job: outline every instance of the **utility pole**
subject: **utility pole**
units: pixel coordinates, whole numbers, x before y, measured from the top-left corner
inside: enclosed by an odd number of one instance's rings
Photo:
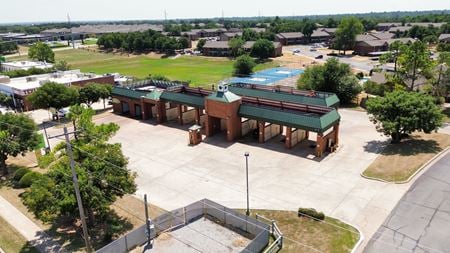
[[[165,23],[167,23],[167,12],[165,9],[164,12]]]
[[[75,45],[73,35],[72,29],[71,22],[69,14],[67,14],[68,22],[70,30],[71,37],[71,41],[72,43],[73,49],[75,49]]]
[[[73,156],[72,147],[70,143],[69,134],[67,130],[67,127],[64,126],[64,133],[66,144],[67,152],[69,157],[70,163],[70,168],[71,168],[73,184],[75,191],[80,217],[82,223],[83,235],[86,247],[86,252],[91,253],[92,251],[92,245],[91,247],[88,231],[85,214],[84,215],[84,210],[80,193],[77,175],[75,169],[75,164]],[[56,138],[61,136],[63,135],[59,135],[57,136],[53,136],[49,138]]]

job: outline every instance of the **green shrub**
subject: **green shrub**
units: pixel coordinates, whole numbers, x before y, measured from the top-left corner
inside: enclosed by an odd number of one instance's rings
[[[364,91],[369,94],[380,96],[384,96],[386,89],[385,85],[376,83],[372,81],[368,80],[368,81],[364,83]]]
[[[18,182],[19,181],[20,181],[23,176],[29,172],[30,172],[30,170],[24,167],[21,167],[15,171],[13,178],[13,180]]]
[[[37,180],[43,175],[37,172],[31,171],[27,173],[20,179],[19,184],[19,185],[21,188],[25,188],[30,187],[33,182]]]
[[[317,211],[313,208],[299,208],[298,211],[298,216],[301,217],[306,217],[315,219],[320,220],[324,220],[325,218],[325,216],[323,212],[319,212]]]
[[[356,75],[357,78],[361,80],[362,79],[364,78],[364,73],[362,72],[358,72]]]

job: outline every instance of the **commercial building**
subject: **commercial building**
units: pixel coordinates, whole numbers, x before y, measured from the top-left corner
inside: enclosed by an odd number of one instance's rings
[[[27,111],[32,109],[31,104],[27,101],[26,97],[47,82],[54,82],[64,84],[68,86],[77,86],[81,87],[92,82],[114,85],[114,76],[105,76],[88,73],[83,73],[78,70],[72,70],[70,71],[64,71],[46,74],[15,78],[10,78],[6,76],[0,76],[0,92],[8,95],[13,96],[15,106]]]
[[[230,45],[229,47],[228,41],[207,41],[203,47],[202,53],[206,56],[218,56],[227,57],[232,55],[232,51]],[[274,47],[274,51],[272,55],[272,57],[277,57],[282,55],[282,47],[281,43],[277,42],[273,42]],[[253,41],[248,41],[242,47],[245,52],[250,52],[255,42]]]
[[[339,127],[340,117],[337,111],[339,100],[335,94],[310,91],[302,91],[286,87],[263,86],[248,84],[230,86],[220,85],[217,90],[211,90],[199,88],[193,88],[177,83],[149,80],[125,87],[114,87],[112,94],[114,112],[143,120],[155,119],[160,124],[169,121],[176,121],[180,124],[194,124],[199,125],[206,136],[210,137],[218,133],[225,133],[227,141],[234,141],[244,136],[256,134],[257,141],[262,143],[277,136],[283,136],[285,148],[290,149],[303,140],[309,140],[310,131],[317,133],[315,144],[315,153],[319,158],[325,151],[334,151],[339,143]]]
[[[0,34],[0,38],[4,41],[13,41],[19,44],[32,43],[32,42],[41,41],[46,41],[52,39],[50,38],[52,37],[41,34],[29,34],[29,35],[22,33],[2,33],[4,34]]]
[[[52,68],[54,64],[44,62],[34,61],[17,61],[13,62],[5,62],[1,64],[1,66],[0,71],[5,72],[19,70],[28,70],[32,68],[45,69]]]

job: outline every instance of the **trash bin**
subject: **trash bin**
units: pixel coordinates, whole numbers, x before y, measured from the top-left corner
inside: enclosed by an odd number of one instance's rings
[[[202,140],[201,127],[202,129],[202,127],[198,125],[194,125],[188,129],[189,131],[189,144],[191,145],[195,145],[199,144]]]

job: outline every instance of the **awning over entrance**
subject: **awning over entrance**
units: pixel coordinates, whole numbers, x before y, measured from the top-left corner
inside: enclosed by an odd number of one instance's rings
[[[239,109],[239,115],[242,117],[277,124],[285,126],[292,127],[319,133],[323,133],[334,125],[340,121],[340,117],[336,110],[331,110],[327,113],[322,115],[310,113],[304,113],[276,108],[271,108],[266,106],[250,104],[242,104]]]

